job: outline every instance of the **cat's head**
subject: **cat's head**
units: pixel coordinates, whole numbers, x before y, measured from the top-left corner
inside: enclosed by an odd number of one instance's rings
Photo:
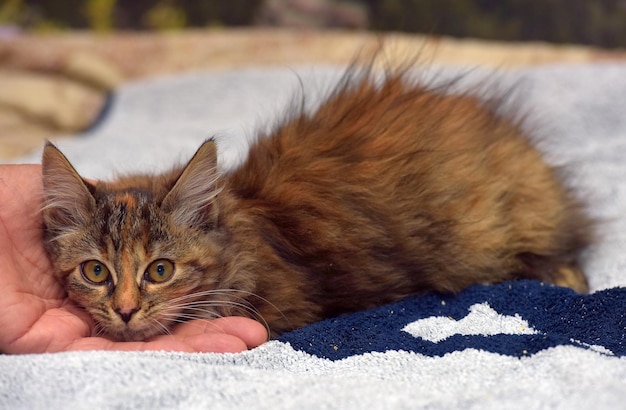
[[[81,178],[63,154],[49,142],[45,147],[42,161],[44,192],[45,245],[52,260],[57,274],[64,282],[70,299],[86,309],[94,319],[100,332],[119,340],[141,340],[164,332],[174,322],[194,317],[193,303],[204,291],[221,287],[221,234],[215,226],[217,222],[217,208],[214,203],[219,190],[218,183],[216,147],[212,141],[206,141],[186,166],[160,176],[138,176],[122,178],[114,183],[93,183]],[[206,317],[207,309],[198,308]]]

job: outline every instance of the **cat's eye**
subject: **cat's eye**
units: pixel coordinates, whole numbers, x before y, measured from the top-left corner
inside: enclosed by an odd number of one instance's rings
[[[162,283],[166,281],[171,278],[174,272],[174,263],[166,259],[159,259],[152,262],[148,267],[146,271],[144,276],[146,280],[155,283]]]
[[[106,284],[110,277],[110,271],[104,264],[99,261],[95,260],[90,260],[85,262],[80,265],[80,270],[82,275],[84,279],[91,283],[101,285]]]

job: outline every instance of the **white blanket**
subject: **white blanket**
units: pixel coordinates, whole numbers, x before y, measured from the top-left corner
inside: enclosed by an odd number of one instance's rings
[[[92,352],[28,355],[0,355],[0,408],[253,408],[263,409],[300,408],[447,408],[490,409],[517,408],[611,409],[626,408],[626,64],[597,64],[582,66],[557,66],[530,68],[500,76],[500,84],[518,83],[516,100],[529,115],[529,129],[538,135],[538,145],[552,164],[569,166],[570,183],[590,204],[591,213],[602,220],[598,242],[586,253],[584,263],[593,293],[579,296],[568,290],[526,281],[490,286],[475,286],[455,297],[428,295],[406,299],[396,304],[315,324],[241,354],[215,354]],[[259,127],[272,126],[293,94],[301,93],[300,78],[312,106],[341,72],[335,68],[319,68],[273,69],[188,74],[126,85],[112,98],[110,108],[96,127],[79,138],[55,140],[83,175],[106,179],[116,171],[163,169],[188,158],[205,138],[218,135],[222,167],[232,166],[245,157],[246,142]],[[466,78],[470,83],[486,73],[475,71]],[[440,76],[458,73],[458,69],[442,69]],[[22,161],[39,161],[36,156]]]

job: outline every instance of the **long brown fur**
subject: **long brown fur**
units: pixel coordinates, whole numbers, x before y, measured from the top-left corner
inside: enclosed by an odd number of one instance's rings
[[[46,203],[44,211],[46,247],[71,299],[91,313],[101,332],[119,340],[141,340],[167,331],[174,323],[194,318],[244,314],[267,324],[273,336],[325,318],[385,304],[421,292],[457,292],[475,283],[495,283],[518,278],[530,278],[587,291],[586,281],[577,264],[578,253],[588,242],[589,223],[577,202],[515,124],[491,112],[475,98],[430,91],[408,80],[402,72],[388,73],[381,83],[354,68],[314,114],[300,113],[251,146],[248,159],[232,173],[219,175],[215,142],[206,141],[187,165],[160,176],[139,175],[124,177],[114,182],[91,184],[78,175],[64,156],[50,143],[44,149],[43,168]],[[147,280],[146,267],[153,261],[163,259],[173,262],[176,269],[172,278],[160,284]],[[110,280],[102,284],[89,283],[80,272],[85,261],[98,260],[111,270]]]

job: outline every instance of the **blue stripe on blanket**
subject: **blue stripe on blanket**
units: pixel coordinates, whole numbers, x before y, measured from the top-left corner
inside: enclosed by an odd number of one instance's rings
[[[292,347],[322,358],[336,360],[369,352],[384,352],[389,350],[408,351],[430,356],[441,356],[448,353],[472,348],[491,352],[520,357],[533,354],[548,348],[561,345],[572,345],[594,350],[609,355],[626,356],[626,287],[614,288],[587,295],[580,295],[567,288],[545,285],[535,281],[515,281],[491,286],[479,285],[471,287],[455,296],[431,294],[413,297],[378,308],[323,321],[282,335],[278,340],[290,343]]]

